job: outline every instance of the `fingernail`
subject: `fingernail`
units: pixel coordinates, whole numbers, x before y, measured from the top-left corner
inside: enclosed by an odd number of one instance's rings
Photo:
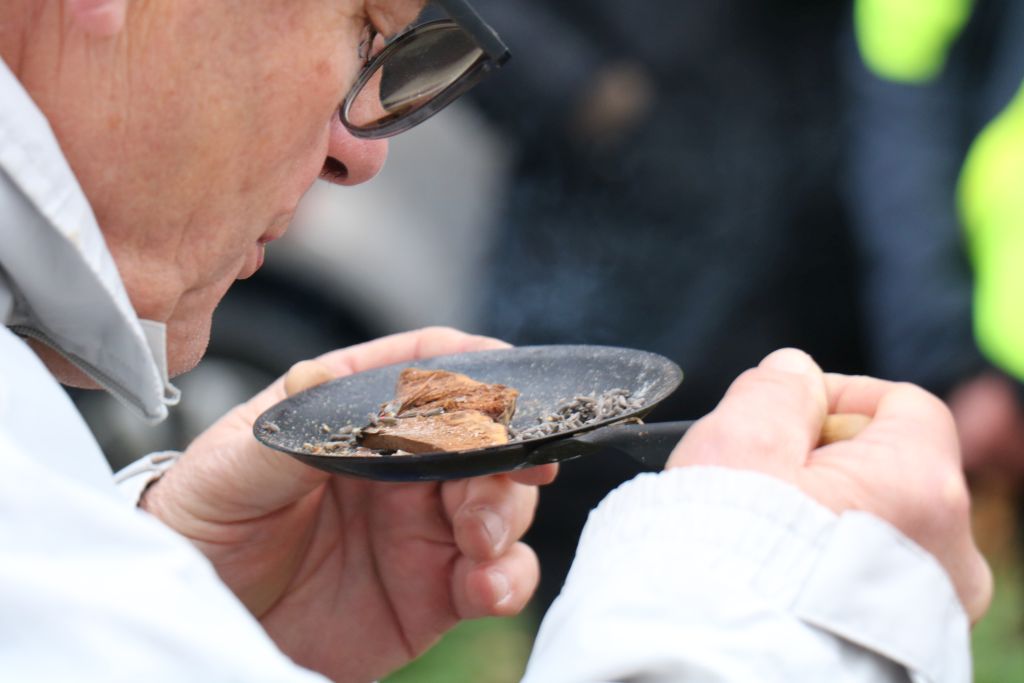
[[[511,596],[511,586],[509,581],[505,574],[499,571],[490,571],[488,575],[492,590],[492,594],[495,598],[494,605],[499,606],[506,602]]]
[[[809,374],[821,372],[812,358],[804,352],[797,349],[787,348],[778,350],[768,355],[761,363],[760,367],[798,374]]]
[[[491,546],[497,552],[500,548],[505,539],[506,533],[506,529],[505,522],[502,516],[490,509],[482,509],[476,512],[478,518],[482,524]]]

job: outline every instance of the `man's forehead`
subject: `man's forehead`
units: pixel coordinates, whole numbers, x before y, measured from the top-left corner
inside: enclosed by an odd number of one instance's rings
[[[426,4],[428,0],[365,0],[366,13],[373,21],[378,31],[387,36],[395,35],[414,22]]]

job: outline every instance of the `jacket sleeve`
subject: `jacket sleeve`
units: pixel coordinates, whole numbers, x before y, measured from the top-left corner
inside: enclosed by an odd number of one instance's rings
[[[235,681],[287,683],[327,683],[323,677],[298,667],[278,649],[257,621],[219,579],[210,563],[187,541],[142,511],[128,510],[113,490],[109,495],[83,485],[25,455],[14,442],[0,432],[0,677],[5,681],[74,681],[82,683],[212,681]]]
[[[622,681],[653,683],[748,681],[788,682],[810,680],[852,682],[907,681],[941,683],[970,681],[969,625],[948,577],[935,559],[884,522],[865,513],[833,514],[788,484],[757,473],[693,466],[639,477],[611,493],[590,516],[564,589],[545,618],[524,679],[525,683],[590,683]]]

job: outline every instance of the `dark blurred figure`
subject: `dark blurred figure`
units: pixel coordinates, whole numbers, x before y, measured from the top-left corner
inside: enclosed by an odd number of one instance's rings
[[[967,469],[996,467],[1019,478],[1024,472],[1024,396],[1019,385],[980,353],[972,327],[973,285],[957,192],[968,151],[986,126],[1008,106],[1024,79],[1024,3],[1014,0],[922,0],[902,4],[898,13],[876,0],[857,0],[856,32],[846,43],[844,76],[849,95],[851,125],[848,190],[855,237],[863,254],[870,372],[882,377],[916,382],[948,400],[957,420]],[[1019,192],[1024,193],[1024,178],[1019,179]]]
[[[861,366],[853,252],[837,190],[840,145],[837,41],[848,10],[847,2],[794,1],[680,0],[481,0],[481,11],[493,19],[515,55],[501,78],[478,89],[477,103],[512,140],[516,161],[492,261],[484,308],[487,331],[516,343],[589,343],[631,346],[659,352],[679,362],[687,376],[682,388],[651,419],[695,418],[712,409],[732,379],[774,348],[791,345],[806,349],[832,371],[859,371]],[[556,484],[544,491],[531,541],[542,559],[543,577],[537,605],[545,606],[558,591],[588,510],[610,489],[639,471],[636,465],[609,457],[566,463]]]

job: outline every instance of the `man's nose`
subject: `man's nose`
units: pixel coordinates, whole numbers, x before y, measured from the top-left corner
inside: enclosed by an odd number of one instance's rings
[[[331,121],[327,156],[320,178],[341,185],[356,185],[367,181],[374,177],[382,168],[387,155],[388,145],[387,140],[369,140],[354,137],[341,122],[336,115]]]

